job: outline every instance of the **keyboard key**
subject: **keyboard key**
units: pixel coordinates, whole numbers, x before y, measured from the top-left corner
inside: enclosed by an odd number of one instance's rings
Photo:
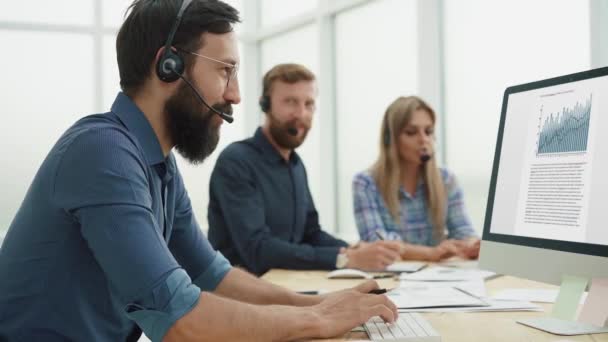
[[[428,335],[424,328],[422,328],[412,315],[407,315],[407,316],[403,318],[405,319],[410,328],[414,331],[414,336],[428,336]]]
[[[404,342],[441,342],[441,336],[435,331],[427,320],[418,313],[401,313],[397,321],[394,324],[386,323],[379,317],[373,317],[365,323],[364,327],[372,341],[383,341]]]

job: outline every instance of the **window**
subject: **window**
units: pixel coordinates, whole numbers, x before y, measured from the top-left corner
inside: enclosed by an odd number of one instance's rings
[[[13,52],[0,54],[0,65],[4,65],[3,76],[4,81],[0,86],[2,95],[3,121],[0,137],[0,144],[5,151],[5,155],[0,161],[1,172],[0,185],[3,194],[0,198],[0,236],[8,228],[25,195],[34,176],[45,157],[62,133],[79,118],[94,111],[93,70],[93,39],[87,35],[58,33],[10,31],[0,30],[0,40]]]
[[[0,85],[0,90],[4,94],[2,104],[10,120],[5,120],[0,136],[0,143],[11,151],[9,158],[4,158],[0,163],[3,170],[0,185],[4,195],[0,199],[0,237],[4,235],[25,195],[27,189],[44,158],[60,135],[79,118],[89,114],[108,111],[120,87],[115,48],[115,34],[124,19],[125,11],[133,0],[66,0],[46,1],[36,0],[33,4],[29,2],[3,2],[0,6],[0,41],[13,52],[0,55],[0,65],[16,67],[5,68],[3,77],[8,81]],[[193,207],[202,227],[206,227],[206,217],[209,175],[217,152],[200,168],[191,167],[178,158],[187,187],[190,191]],[[244,137],[244,129],[239,123],[240,109],[237,105],[234,112],[236,119],[234,124],[223,126],[219,150],[230,142]],[[238,0],[227,1],[240,10],[242,1]],[[101,17],[101,24],[94,20],[95,16]],[[98,38],[102,42],[98,48],[95,43]],[[242,57],[241,72],[245,68]]]
[[[570,0],[540,0],[536,1],[514,0],[502,2],[489,2],[481,0],[462,0],[457,2],[445,1],[445,69],[447,133],[447,159],[449,167],[455,172],[465,193],[465,199],[477,231],[482,231],[503,94],[506,87],[513,85],[584,70],[590,68],[590,43],[589,2]]]
[[[76,25],[91,25],[93,22],[93,0],[55,0],[51,1],[45,0],[35,0],[33,1],[3,1],[0,5],[0,22],[28,23],[47,24]]]
[[[275,0],[260,0],[260,6],[261,22],[262,26],[272,26],[288,20],[295,16],[315,9],[319,0],[299,0],[295,1]]]
[[[414,0],[383,0],[370,2],[366,5],[338,14],[336,18],[336,59],[337,133],[338,193],[340,234],[352,240],[358,240],[358,235],[354,219],[352,187],[352,181],[355,174],[369,168],[378,155],[381,120],[388,105],[399,96],[417,94],[418,76],[417,53],[417,6]],[[374,22],[373,26],[361,24]]]
[[[133,1],[131,0],[101,0],[102,8],[102,22],[105,27],[119,28],[125,18],[126,11]]]

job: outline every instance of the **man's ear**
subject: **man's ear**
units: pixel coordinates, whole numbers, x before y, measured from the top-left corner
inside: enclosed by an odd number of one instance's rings
[[[154,58],[153,63],[150,67],[150,69],[151,77],[155,78],[159,80],[160,80],[158,75],[157,68],[158,70],[159,61],[164,51],[165,47],[161,46],[157,51]]]

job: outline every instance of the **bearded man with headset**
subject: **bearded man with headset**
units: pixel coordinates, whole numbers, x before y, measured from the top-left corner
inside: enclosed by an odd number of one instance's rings
[[[302,295],[268,283],[230,265],[223,255],[212,248],[196,222],[188,195],[171,150],[175,149],[191,162],[202,162],[216,147],[222,120],[232,121],[231,106],[241,101],[236,73],[239,57],[233,24],[239,20],[237,11],[219,0],[137,0],[130,6],[130,11],[117,36],[117,57],[122,89],[109,112],[84,117],[65,132],[42,163],[0,249],[0,341],[138,341],[142,331],[153,341],[276,341],[340,335],[378,314],[391,323],[397,316],[396,308],[386,296],[367,294],[378,286],[372,280],[352,289],[321,296]]]

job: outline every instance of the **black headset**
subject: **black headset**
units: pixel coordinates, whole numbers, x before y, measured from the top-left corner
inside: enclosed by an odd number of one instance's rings
[[[269,82],[267,82],[267,76],[269,75],[265,75],[264,78],[263,84],[262,95],[259,100],[259,105],[262,112],[267,113],[270,111],[271,107],[271,99],[268,93],[269,93],[269,89],[267,89],[267,84],[268,86]]]
[[[263,88],[263,94],[260,98],[258,103],[262,112],[267,113],[270,115],[271,104],[271,100],[270,96],[266,94],[267,90]],[[298,135],[298,129],[295,127],[290,127],[287,127],[287,133],[292,136],[294,136],[294,137]]]
[[[391,137],[388,117],[385,122],[383,134],[383,141],[385,146],[389,146],[391,142]]]
[[[170,83],[178,80],[185,70],[185,64],[181,56],[172,50],[172,42],[181,21],[181,19],[185,11],[192,1],[193,0],[184,0],[179,10],[174,24],[170,32],[162,53],[156,66],[156,71],[159,79],[165,82]]]
[[[389,147],[391,143],[391,134],[388,117],[387,117],[384,125],[383,136],[383,142],[385,147]],[[432,158],[432,154],[427,153],[420,155],[420,160],[423,164],[427,162]]]
[[[259,103],[260,109],[265,113],[269,112],[271,108],[271,101],[270,96],[266,95],[264,95],[260,98]]]
[[[182,57],[172,50],[172,42],[181,21],[183,15],[187,8],[191,4],[192,0],[184,0],[179,10],[174,24],[170,32],[164,47],[164,49],[156,65],[156,73],[160,80],[164,82],[171,83],[181,78],[192,90],[201,103],[207,107],[213,112],[218,115],[224,120],[229,123],[232,123],[234,119],[231,114],[222,112],[214,108],[207,103],[196,89],[183,75],[185,68],[185,64]]]

